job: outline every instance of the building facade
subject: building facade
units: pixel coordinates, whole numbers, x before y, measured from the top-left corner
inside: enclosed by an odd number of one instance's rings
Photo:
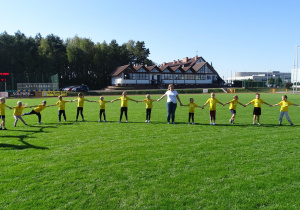
[[[255,81],[266,82],[271,78],[273,78],[275,80],[280,77],[283,83],[291,82],[291,73],[281,73],[278,71],[270,71],[266,72],[237,72],[235,73],[235,77],[231,78],[228,78],[228,83],[230,83],[235,80],[239,81],[244,80],[250,80],[248,79]]]
[[[151,86],[157,85],[162,86],[166,84],[175,84],[183,86],[194,85],[222,85],[224,82],[219,76],[213,67],[201,57],[195,56],[194,58],[190,58],[186,57],[182,60],[179,60],[167,63],[165,61],[163,64],[156,66],[150,66],[142,65],[134,66],[129,64],[127,65],[117,67],[111,74],[111,81],[112,85],[119,86],[130,86],[147,85]]]

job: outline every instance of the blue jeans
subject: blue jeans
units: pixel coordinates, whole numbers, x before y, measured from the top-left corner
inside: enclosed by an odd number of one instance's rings
[[[172,122],[174,122],[175,118],[175,112],[177,107],[177,103],[169,102],[167,104],[167,113],[168,111],[167,116],[167,122],[170,122],[170,115],[172,115]]]

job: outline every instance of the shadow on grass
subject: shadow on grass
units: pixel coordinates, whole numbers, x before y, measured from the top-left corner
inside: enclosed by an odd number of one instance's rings
[[[27,149],[43,149],[41,150],[50,149],[46,147],[44,147],[36,146],[29,143],[24,140],[25,139],[29,137],[28,135],[20,135],[18,136],[2,136],[3,139],[3,137],[6,138],[19,138],[19,141],[23,143],[25,145],[18,145],[10,144],[0,143],[0,148],[6,148],[22,150]]]

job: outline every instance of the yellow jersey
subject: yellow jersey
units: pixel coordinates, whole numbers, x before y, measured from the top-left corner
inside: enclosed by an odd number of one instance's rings
[[[230,104],[229,109],[236,110],[237,104],[239,103],[238,100],[233,99],[233,100],[230,101]]]
[[[4,102],[4,105],[2,102],[0,105],[0,115],[5,115],[5,109],[7,106]]]
[[[98,102],[100,106],[100,109],[105,109],[105,105],[107,102],[103,100],[99,100]]]
[[[216,104],[219,103],[219,100],[215,98],[213,98],[215,99],[212,98],[208,99],[206,103],[209,103],[210,105],[209,111],[210,110],[211,111],[215,111],[216,109]]]
[[[289,111],[288,110],[288,106],[293,104],[289,101],[281,101],[281,102],[277,104],[281,105],[281,107],[280,111],[285,112]]]
[[[85,98],[81,97],[83,98],[78,97],[80,98],[75,99],[75,101],[78,101],[78,107],[83,107],[84,105]]]
[[[254,107],[261,107],[261,104],[266,103],[261,99],[255,99],[253,100],[249,103],[254,104]]]
[[[21,106],[22,107],[16,106],[14,107],[14,111],[13,115],[20,116],[22,115],[22,111],[27,107]]]
[[[126,96],[127,97],[122,97],[124,96],[120,97],[121,103],[121,107],[127,107],[128,106],[128,102],[130,99],[130,98]]]
[[[37,106],[39,107],[37,107],[33,110],[37,113],[39,113],[47,107],[48,106],[45,106],[41,104],[39,105]]]
[[[59,101],[55,104],[60,107],[57,109],[59,110],[65,110],[65,107],[66,101],[64,100],[60,101]]]
[[[146,109],[151,109],[153,106],[152,102],[154,101],[151,99],[144,99],[143,101],[146,105]]]
[[[195,109],[198,105],[194,103],[190,103],[186,105],[189,107],[189,113],[194,113]]]

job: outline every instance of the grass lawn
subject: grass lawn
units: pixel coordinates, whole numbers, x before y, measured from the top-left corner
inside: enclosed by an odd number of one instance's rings
[[[75,122],[77,102],[66,104],[67,122],[58,122],[57,107],[50,107],[42,111],[42,125],[37,124],[37,115],[23,116],[28,126],[19,121],[17,127],[13,127],[13,111],[6,108],[6,131],[0,131],[0,169],[0,209],[7,209],[212,209],[300,209],[300,142],[299,138],[300,128],[300,107],[293,106],[289,107],[289,114],[295,126],[290,126],[284,117],[283,126],[278,126],[279,107],[262,106],[261,126],[252,124],[253,104],[245,108],[238,104],[235,124],[231,125],[228,121],[231,115],[228,106],[217,105],[217,126],[209,126],[209,116],[208,105],[204,110],[197,108],[195,114],[196,125],[188,125],[188,108],[177,106],[175,125],[166,123],[166,98],[159,102],[154,102],[151,119],[151,123],[145,123],[145,103],[129,102],[129,123],[118,123],[120,111],[120,101],[106,104],[107,123],[98,122],[99,104],[85,102],[84,109],[85,122]],[[193,97],[198,105],[203,105],[210,96],[206,94],[197,94],[193,95],[179,95],[184,104],[189,103],[189,98]],[[281,102],[281,94],[262,94],[261,98],[271,104]],[[239,101],[245,104],[255,98],[255,94],[239,94]],[[216,94],[216,98],[223,103],[231,101],[233,94]],[[40,104],[43,99],[20,99],[29,106]],[[288,100],[296,104],[300,104],[299,95],[288,94]],[[18,99],[7,99],[6,104],[14,107]],[[56,103],[57,98],[47,98],[48,105]],[[128,96],[137,100],[145,99],[144,95]],[[105,100],[112,100],[118,96],[105,96]],[[153,95],[151,99],[157,99],[162,95]],[[98,97],[85,97],[91,100],[98,100]],[[23,113],[32,110],[28,108]]]

